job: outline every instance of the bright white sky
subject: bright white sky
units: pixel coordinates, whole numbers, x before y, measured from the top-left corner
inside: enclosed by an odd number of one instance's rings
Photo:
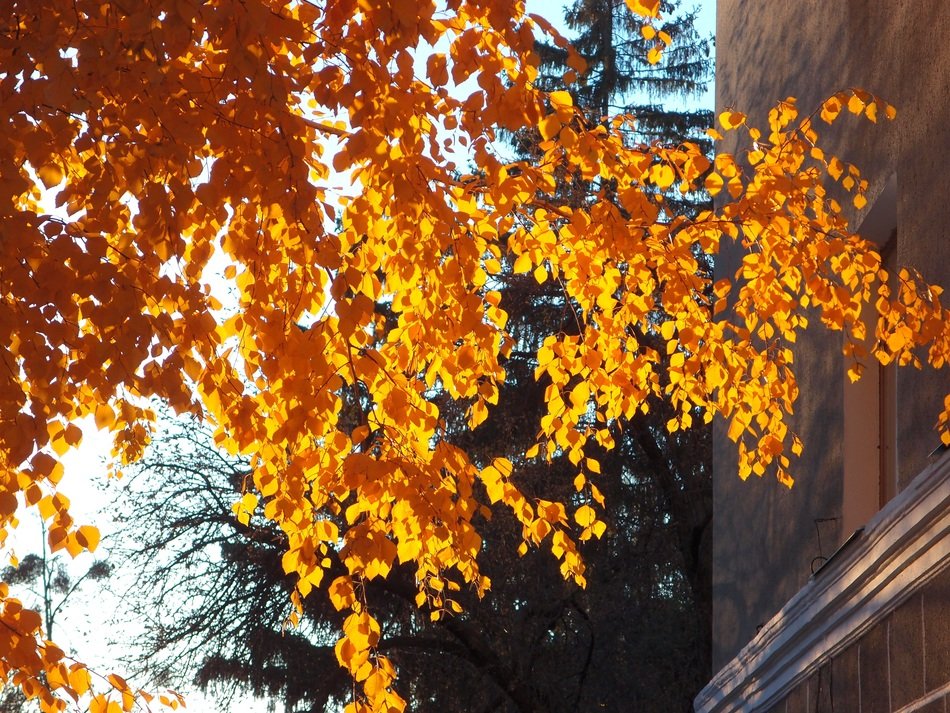
[[[55,639],[73,655],[101,673],[122,672],[120,641],[135,641],[135,622],[118,623],[117,615],[121,615],[124,590],[135,586],[133,572],[109,580],[106,590],[98,583],[92,583],[74,593],[56,621]],[[109,536],[116,528],[110,513],[122,507],[121,502],[108,502],[111,496],[96,488],[94,482],[105,477],[110,446],[109,439],[97,430],[91,421],[80,424],[84,433],[83,446],[63,457],[66,473],[59,490],[72,500],[72,511],[79,524],[96,524],[104,537],[96,556],[108,556]],[[33,514],[24,513],[22,522],[11,541],[12,549],[20,558],[31,552],[39,552],[41,539],[39,523]],[[563,29],[562,0],[528,0],[528,10],[546,17]],[[702,34],[713,35],[715,28],[715,0],[696,0],[695,5],[700,11],[699,29]],[[200,713],[223,713],[212,700],[185,689],[189,711]],[[85,553],[75,561],[67,563],[72,575],[78,577],[87,570],[94,557]],[[236,703],[249,713],[267,710],[262,701],[244,700]],[[36,605],[36,600],[28,591],[14,591],[29,604]],[[711,107],[713,94],[711,88],[701,104]],[[0,566],[6,566],[6,557],[0,557]],[[691,4],[686,1],[681,4],[687,8]]]

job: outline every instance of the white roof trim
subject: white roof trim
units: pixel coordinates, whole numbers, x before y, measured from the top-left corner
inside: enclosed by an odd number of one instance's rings
[[[697,713],[725,713],[733,711],[767,710],[832,657],[844,650],[950,563],[950,451],[938,458],[868,522],[861,532],[843,545],[807,583],[697,696],[693,705]]]

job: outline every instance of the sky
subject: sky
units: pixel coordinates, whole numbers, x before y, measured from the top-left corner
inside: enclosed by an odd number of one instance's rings
[[[116,615],[122,611],[122,601],[127,589],[135,585],[133,572],[111,580],[106,591],[101,590],[98,583],[90,583],[78,589],[56,621],[55,639],[82,660],[103,674],[113,671],[121,672],[122,649],[113,643],[118,639],[133,640],[135,635],[135,622],[124,622]],[[114,529],[109,513],[121,507],[121,501],[111,502],[119,489],[109,488],[107,494],[93,484],[105,477],[110,440],[89,421],[80,424],[85,434],[82,446],[64,457],[66,475],[59,490],[70,497],[78,524],[96,524],[102,532],[104,539],[97,555],[108,554],[110,536]],[[12,549],[20,558],[31,552],[38,552],[41,535],[39,521],[31,514],[24,514],[20,526],[11,541]],[[705,35],[713,35],[715,27],[715,0],[697,0],[693,3],[683,2],[683,7],[696,7],[699,11],[699,31]],[[563,13],[561,0],[528,0],[528,10],[546,17],[563,29]],[[184,689],[188,702],[187,710],[199,713],[216,713],[220,710],[212,699]],[[84,554],[74,561],[63,560],[73,577],[82,576],[96,556]],[[240,706],[249,713],[266,708],[261,701],[243,700]],[[13,591],[29,604],[36,599],[26,590]],[[711,88],[702,103],[711,108],[713,93]]]

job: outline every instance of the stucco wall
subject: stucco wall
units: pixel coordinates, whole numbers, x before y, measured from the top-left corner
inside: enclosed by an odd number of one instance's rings
[[[824,128],[823,144],[846,160],[856,163],[870,181],[870,205],[893,173],[897,177],[898,263],[918,268],[927,280],[950,287],[950,72],[950,3],[945,0],[719,0],[717,27],[717,105],[748,112],[751,124],[766,125],[765,116],[774,101],[793,95],[806,114],[833,92],[856,85],[879,95],[899,108],[896,121],[874,124],[844,114],[832,129]],[[716,433],[714,504],[714,669],[724,665],[808,579],[815,556],[828,556],[848,535],[841,526],[844,369],[839,336],[816,332],[795,347],[801,395],[793,426],[806,442],[804,456],[794,464],[797,484],[790,492],[770,479],[743,483],[736,477],[735,450],[720,424]],[[932,426],[950,382],[948,372],[900,370],[897,379],[899,488],[925,467],[928,454],[939,443]],[[720,277],[733,275],[735,259],[726,249],[716,265]]]

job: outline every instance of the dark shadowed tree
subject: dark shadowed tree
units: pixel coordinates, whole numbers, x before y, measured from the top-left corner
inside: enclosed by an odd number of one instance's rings
[[[485,567],[493,582],[492,593],[480,602],[467,590],[454,593],[464,612],[431,622],[429,610],[417,606],[411,572],[394,571],[387,580],[366,582],[366,594],[384,630],[380,647],[398,663],[402,684],[415,711],[574,711],[602,706],[615,710],[635,701],[641,710],[684,710],[704,671],[699,633],[704,625],[685,571],[679,540],[671,530],[667,496],[652,477],[624,464],[649,459],[632,440],[604,461],[603,491],[614,505],[608,533],[586,549],[589,585],[585,591],[563,581],[550,554],[534,550],[518,557],[519,526],[501,512],[487,526]],[[265,519],[253,516],[246,526],[235,519],[232,509],[248,474],[246,464],[222,456],[198,427],[184,422],[157,441],[127,487],[125,525],[131,568],[143,583],[152,583],[148,596],[128,600],[146,633],[138,641],[141,657],[132,663],[163,685],[177,686],[194,673],[194,683],[223,695],[246,690],[281,702],[286,711],[321,711],[346,696],[351,682],[335,661],[333,631],[342,618],[319,593],[304,600],[305,615],[297,628],[287,626],[292,581],[280,568],[284,537]],[[559,464],[552,472],[526,471],[525,482],[549,496],[568,466]],[[683,441],[665,448],[707,447]],[[497,422],[513,438],[518,432]]]

